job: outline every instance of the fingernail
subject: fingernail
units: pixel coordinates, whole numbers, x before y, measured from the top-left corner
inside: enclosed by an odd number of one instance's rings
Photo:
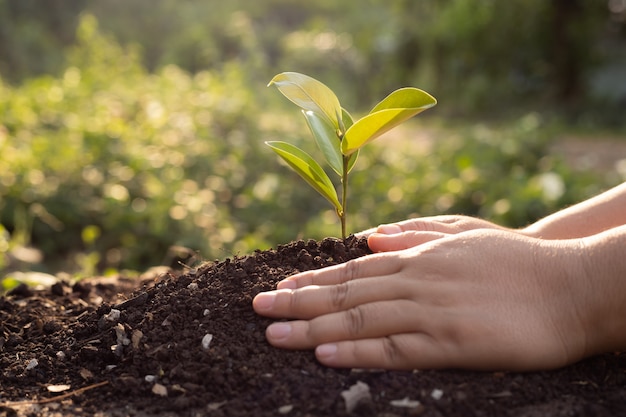
[[[316,349],[316,353],[317,357],[321,360],[327,360],[331,358],[336,354],[337,350],[337,345],[335,344],[322,344],[324,345],[319,345]]]
[[[268,337],[274,340],[279,340],[288,337],[291,332],[291,325],[284,323],[272,323],[267,329],[267,333]]]
[[[262,310],[270,310],[273,305],[276,297],[276,293],[272,291],[273,292],[267,292],[258,294],[254,300],[254,304],[257,309]]]
[[[377,232],[379,233],[388,234],[394,234],[401,233],[402,229],[398,226],[394,224],[387,224],[385,225],[381,225],[377,228]]]
[[[280,281],[277,285],[277,289],[296,289],[296,283],[295,281],[286,279],[287,280]]]

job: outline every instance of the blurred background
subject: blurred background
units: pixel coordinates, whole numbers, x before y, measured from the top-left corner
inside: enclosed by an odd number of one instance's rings
[[[626,180],[626,0],[315,0],[227,0],[107,0],[0,0],[0,280],[7,289],[34,272],[75,277],[132,273],[162,264],[191,263],[248,254],[294,240],[340,235],[340,226],[327,202],[283,165],[263,141],[288,140],[319,156],[301,113],[267,83],[277,72],[303,72],[327,84],[351,113],[359,118],[392,90],[411,85],[434,94],[440,104],[364,148],[350,182],[348,227],[351,232],[413,216],[459,213],[483,217],[507,226],[520,227]]]

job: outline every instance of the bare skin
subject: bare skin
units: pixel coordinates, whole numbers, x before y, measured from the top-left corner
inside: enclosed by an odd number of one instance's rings
[[[295,319],[270,325],[265,333],[271,345],[291,349],[315,349],[318,360],[327,366],[395,369],[456,368],[495,370],[532,370],[557,368],[598,353],[626,349],[626,183],[599,196],[550,216],[523,230],[507,229],[482,220],[461,216],[442,216],[412,220],[379,227],[375,233],[367,232],[369,245],[376,254],[354,260],[338,266],[294,275],[279,283],[276,291],[259,294],[253,301],[255,312],[271,317]]]

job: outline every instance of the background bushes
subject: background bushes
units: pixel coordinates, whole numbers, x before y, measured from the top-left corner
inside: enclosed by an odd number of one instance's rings
[[[428,85],[446,110],[459,114],[482,112],[514,114],[523,106],[530,109],[562,113],[607,122],[620,123],[626,91],[626,29],[626,8],[622,1],[576,0],[375,0],[317,1],[277,0],[210,2],[199,0],[111,0],[104,2],[84,0],[55,1],[19,0],[0,0],[0,73],[11,82],[42,74],[59,74],[65,69],[62,50],[76,42],[75,29],[81,13],[91,13],[99,21],[103,31],[123,45],[133,44],[140,52],[142,64],[150,73],[172,63],[189,72],[219,69],[232,61],[246,66],[246,77],[256,82],[263,81],[286,68],[312,74],[335,85],[348,104],[363,107],[401,85]],[[354,79],[368,81],[358,89],[350,87]]]

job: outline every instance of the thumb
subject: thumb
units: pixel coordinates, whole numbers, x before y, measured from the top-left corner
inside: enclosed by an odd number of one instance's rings
[[[383,252],[403,250],[431,241],[449,236],[449,234],[438,232],[426,232],[409,231],[393,234],[372,233],[372,234],[368,236],[368,245],[373,252]]]

